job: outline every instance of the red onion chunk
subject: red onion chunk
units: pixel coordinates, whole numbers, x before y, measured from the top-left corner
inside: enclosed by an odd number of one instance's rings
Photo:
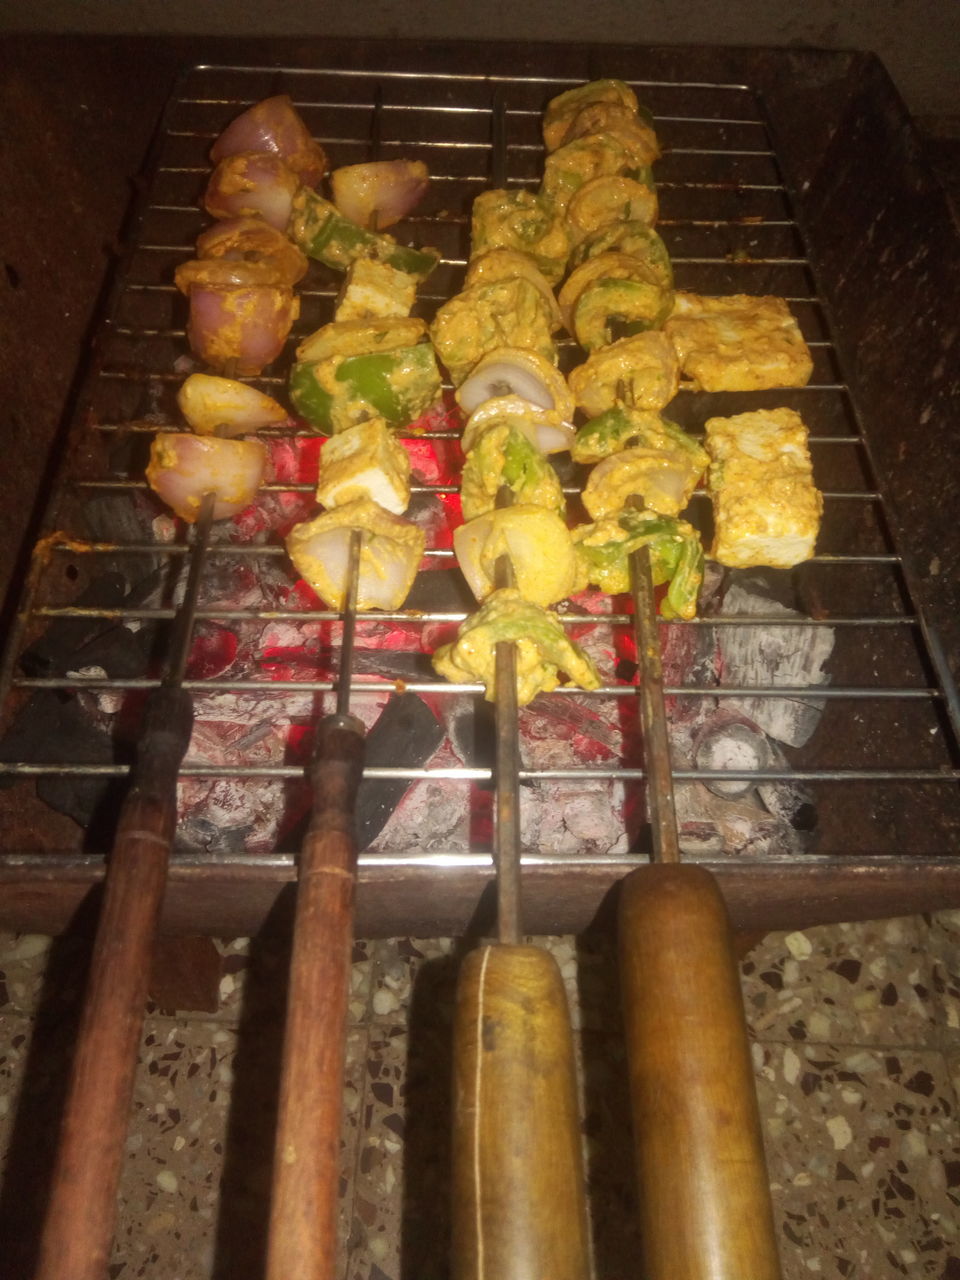
[[[263,152],[277,154],[299,178],[302,184],[314,188],[327,170],[327,159],[322,147],[313,139],[305,123],[294,107],[289,96],[284,94],[266,99],[254,105],[231,122],[213,145],[210,154],[214,164],[239,152]]]
[[[401,220],[418,204],[425,194],[429,184],[429,175],[425,164],[419,161],[389,160],[341,167],[332,172],[331,181],[334,205],[344,216],[362,226],[382,230]]]
[[[293,198],[300,185],[297,175],[278,156],[266,153],[241,152],[225,158],[217,166],[210,179],[203,200],[204,208],[215,218],[234,218],[244,216],[258,215],[282,233],[290,221]]]
[[[195,285],[190,290],[190,310],[187,333],[191,351],[214,371],[242,377],[257,375],[280,354],[293,323],[299,314],[299,301],[290,289],[267,286],[220,288]]]
[[[223,519],[237,514],[252,502],[263,479],[268,453],[260,441],[222,439],[217,437],[161,432],[154,438],[146,478],[151,488],[181,518],[191,523],[196,521],[204,493],[215,492],[214,519]]]
[[[270,263],[283,277],[283,282],[292,286],[306,274],[309,264],[308,259],[287,236],[256,215],[220,220],[197,238],[197,251],[199,259],[219,259],[250,264]]]

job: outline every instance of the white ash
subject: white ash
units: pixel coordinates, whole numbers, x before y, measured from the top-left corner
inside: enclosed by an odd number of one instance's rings
[[[629,851],[630,842],[623,823],[623,786],[613,781],[585,780],[579,783],[554,781],[544,781],[533,787],[521,786],[520,793],[521,843],[524,850],[558,857],[624,855]]]
[[[823,669],[833,650],[835,634],[831,627],[750,625],[745,627],[725,626],[717,629],[721,662],[721,683],[726,684],[808,687],[827,684],[830,678]],[[744,697],[736,699],[732,706],[778,741],[794,747],[802,746],[809,740],[817,726],[824,704],[822,699],[805,699]],[[742,616],[767,614],[785,618],[802,616],[794,611],[734,584],[728,589],[724,603],[724,615]]]

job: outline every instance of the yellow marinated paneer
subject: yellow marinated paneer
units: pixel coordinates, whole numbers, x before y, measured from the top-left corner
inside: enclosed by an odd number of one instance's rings
[[[798,414],[786,408],[745,413],[726,418],[710,418],[706,424],[705,447],[711,459],[707,484],[714,506],[715,536],[711,557],[728,567],[790,567],[812,557],[823,507],[822,493],[814,486],[806,426]]]
[[[330,437],[322,446],[317,494],[318,501],[326,508],[336,507],[362,498],[370,499],[387,510],[399,515],[409,506],[411,465],[407,451],[382,418],[373,418]]]
[[[676,351],[682,374],[694,388],[709,391],[742,391],[806,385],[812,373],[812,357],[786,301],[780,297],[737,295],[711,297],[677,292],[672,313],[663,326]]]
[[[387,264],[366,258],[359,258],[350,265],[336,308],[335,319],[339,321],[402,317],[408,316],[415,302],[417,282],[413,277]]]

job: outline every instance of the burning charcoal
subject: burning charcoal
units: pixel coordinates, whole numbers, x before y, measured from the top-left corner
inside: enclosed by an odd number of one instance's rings
[[[366,763],[370,766],[396,766],[421,767],[433,756],[443,741],[444,732],[433,713],[424,701],[413,692],[392,696],[367,737],[366,746]],[[365,849],[380,833],[410,786],[408,781],[365,779],[359,789],[356,814],[359,850]]]
[[[700,738],[697,744],[694,757],[697,768],[705,770],[728,770],[740,772],[754,771],[768,767],[771,754],[771,747],[765,735],[757,728],[740,720],[727,720],[712,724]],[[704,781],[704,785],[715,795],[732,798],[745,795],[755,787],[755,781],[748,778],[735,780],[711,779]]]
[[[827,683],[829,678],[823,669],[833,650],[835,632],[829,627],[785,626],[779,624],[768,628],[754,625],[741,627],[727,626],[718,629],[718,635],[724,683],[740,685],[781,685],[808,687]],[[771,737],[790,746],[799,747],[808,741],[818,724],[823,706],[822,700],[744,697],[736,700],[736,709]],[[801,615],[735,581],[726,592],[723,611],[728,615],[750,615],[765,614],[786,619]]]
[[[798,834],[802,848],[809,852],[813,847],[813,837],[818,821],[817,812],[813,796],[809,789],[795,782],[772,781],[759,784],[757,790],[760,798],[771,814],[788,824]],[[783,753],[772,743],[768,743],[771,755],[769,768],[787,768],[789,763]],[[809,838],[803,844],[803,836]]]

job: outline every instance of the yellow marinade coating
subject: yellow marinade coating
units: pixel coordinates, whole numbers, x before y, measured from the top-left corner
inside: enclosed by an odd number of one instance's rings
[[[695,389],[710,391],[742,391],[806,385],[812,373],[812,358],[796,321],[784,299],[772,296],[729,295],[713,297],[677,292],[673,311],[663,328],[676,350],[682,373]]]
[[[483,356],[496,348],[511,347],[536,352],[553,364],[557,356],[552,338],[553,316],[540,291],[530,280],[518,276],[469,286],[439,307],[430,329],[430,336],[438,356],[449,372],[454,385],[459,385]]]
[[[727,418],[710,418],[706,423],[705,447],[711,459],[707,486],[713,502],[716,530],[711,557],[726,566],[742,568],[764,566],[788,568],[813,556],[824,501],[813,481],[807,429],[797,412],[785,408],[744,413]]]

